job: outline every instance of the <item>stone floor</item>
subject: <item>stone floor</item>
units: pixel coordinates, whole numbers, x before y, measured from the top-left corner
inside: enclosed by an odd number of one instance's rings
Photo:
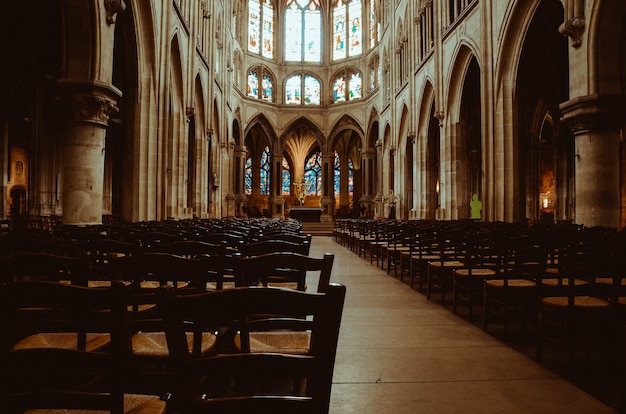
[[[467,413],[568,413],[614,413],[618,411],[543,365],[537,364],[524,347],[513,347],[464,318],[462,314],[456,315],[438,301],[429,301],[420,293],[342,246],[333,242],[332,237],[314,236],[310,255],[317,257],[326,252],[335,253],[335,259],[331,281],[348,286],[337,353],[330,410],[331,414],[358,413],[362,414]]]

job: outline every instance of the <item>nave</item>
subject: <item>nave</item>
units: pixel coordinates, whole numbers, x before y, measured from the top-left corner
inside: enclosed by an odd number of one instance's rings
[[[330,409],[331,414],[364,413],[412,414],[417,413],[578,413],[616,413],[616,402],[605,403],[547,368],[549,362],[547,354],[542,366],[533,359],[534,351],[532,344],[524,348],[511,346],[466,320],[462,311],[457,316],[436,300],[428,301],[425,296],[376,266],[333,241],[332,237],[313,236],[310,255],[316,257],[331,251],[335,256],[331,281],[346,285],[347,291],[336,358]]]

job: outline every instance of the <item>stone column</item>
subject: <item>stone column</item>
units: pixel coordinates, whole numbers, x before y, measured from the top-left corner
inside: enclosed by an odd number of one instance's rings
[[[105,139],[110,115],[118,110],[116,104],[122,93],[114,86],[91,80],[79,82],[59,80],[59,85],[64,98],[63,102],[68,115],[63,154],[63,225],[90,225],[102,223],[104,163],[105,157]]]
[[[334,153],[330,155],[322,155],[322,192],[321,203],[323,210],[321,221],[331,221],[334,214],[335,201],[334,192],[334,162],[335,158]]]
[[[567,123],[574,135],[575,143],[574,155],[575,169],[575,222],[589,226],[601,226],[618,227],[620,218],[619,131],[624,123],[625,102],[623,97],[594,95],[575,98],[562,104],[563,121]]]
[[[234,149],[235,165],[235,188],[234,193],[236,206],[235,207],[237,215],[244,215],[244,207],[247,207],[247,198],[245,194],[245,171],[244,169],[246,161],[246,146],[236,145]]]

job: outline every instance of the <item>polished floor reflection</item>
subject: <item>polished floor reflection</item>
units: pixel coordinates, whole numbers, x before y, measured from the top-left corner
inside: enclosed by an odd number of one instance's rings
[[[330,410],[331,414],[370,413],[410,414],[421,413],[549,413],[586,414],[613,413],[617,411],[548,369],[538,364],[525,353],[508,345],[441,305],[440,301],[429,301],[421,294],[379,268],[334,242],[331,237],[314,235],[310,255],[318,257],[327,251],[336,254],[331,282],[342,283],[348,287],[337,353]],[[315,286],[314,281],[309,281],[308,286]]]

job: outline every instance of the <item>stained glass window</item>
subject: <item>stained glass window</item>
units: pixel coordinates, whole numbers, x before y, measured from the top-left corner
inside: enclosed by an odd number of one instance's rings
[[[376,11],[376,2],[372,0],[370,3],[370,48],[374,48],[378,44],[380,40],[380,23]]]
[[[321,165],[322,161],[320,152],[315,152],[307,161],[304,174],[306,194],[309,196],[317,196],[321,195],[322,187],[322,169]]]
[[[321,62],[321,13],[319,0],[288,0],[285,15],[285,60],[295,62]]]
[[[339,195],[340,191],[340,159],[338,154],[335,150],[334,169],[334,177],[333,181],[334,193]]]
[[[270,195],[270,173],[271,159],[269,147],[266,147],[261,156],[260,169],[260,195]]]
[[[340,194],[340,184],[341,186],[340,178],[340,174],[341,164],[339,156],[335,150],[334,171],[334,190],[335,194]],[[351,196],[354,191],[354,168],[352,160],[348,158],[348,191]]]
[[[300,104],[301,98],[301,75],[295,75],[291,77],[286,81],[286,88],[285,104]]]
[[[260,66],[251,68],[248,72],[247,89],[247,97],[255,98],[270,102],[273,102],[273,77],[266,68]],[[260,81],[261,88],[259,88],[259,81],[261,78],[261,83]]]
[[[285,104],[320,105],[320,81],[311,75],[303,75],[298,74],[287,79],[285,87]]]
[[[273,38],[274,16],[274,7],[271,0],[249,0],[248,5],[249,14],[248,15],[248,49],[251,53],[260,54],[265,57],[269,58],[273,58]]]
[[[290,167],[288,162],[286,158],[283,157],[282,166],[282,193],[283,195],[287,195],[291,194],[291,176]]]
[[[358,55],[362,53],[362,7],[361,0],[336,0],[333,10],[333,59],[337,60]]]
[[[362,80],[361,73],[355,70],[349,69],[339,73],[335,78],[333,85],[333,102],[338,103],[356,99],[362,98]]]
[[[252,157],[248,157],[246,161],[245,167],[244,170],[244,178],[245,194],[247,195],[251,195],[252,193]]]

